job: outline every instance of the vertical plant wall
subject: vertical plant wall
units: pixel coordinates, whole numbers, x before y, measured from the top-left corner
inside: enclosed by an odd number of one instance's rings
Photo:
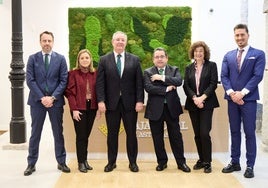
[[[93,56],[94,62],[94,66],[97,67],[99,57],[111,51],[112,51],[111,39],[113,33],[120,30],[126,33],[128,36],[127,52],[128,51],[140,57],[141,63],[143,69],[152,66],[152,60],[153,50],[157,47],[163,47],[167,50],[169,57],[169,64],[176,66],[180,69],[183,76],[185,67],[189,62],[188,53],[191,43],[191,7],[145,7],[141,8],[129,7],[119,7],[117,8],[69,8],[69,50],[70,68],[72,69],[75,65],[76,57],[79,50],[85,48],[89,49]]]

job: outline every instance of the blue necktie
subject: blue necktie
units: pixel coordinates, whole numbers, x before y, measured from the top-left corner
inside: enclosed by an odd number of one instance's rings
[[[118,72],[121,77],[121,54],[118,54],[117,57],[117,62],[116,63]]]

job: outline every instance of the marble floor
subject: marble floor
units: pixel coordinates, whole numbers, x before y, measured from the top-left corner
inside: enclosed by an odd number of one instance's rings
[[[61,173],[57,168],[57,164],[54,156],[53,141],[51,130],[49,125],[44,127],[44,128],[40,145],[40,152],[39,159],[36,165],[36,172],[30,176],[26,177],[22,174],[27,165],[27,143],[16,145],[9,143],[9,131],[0,136],[0,186],[6,188],[12,188],[16,187],[21,188],[53,188]],[[243,177],[243,174],[246,166],[245,157],[244,140],[243,143],[243,147],[241,161],[242,170],[233,174],[245,188],[250,188],[254,187],[261,188],[267,187],[268,181],[268,153],[264,152],[261,147],[260,135],[258,133],[258,151],[255,169],[255,177],[251,179],[247,179]],[[229,157],[229,153],[213,153],[213,158],[221,161],[224,165],[228,163],[230,159]],[[145,154],[139,153],[139,159],[148,159],[155,160],[154,154]],[[88,158],[95,159],[99,159],[101,158],[106,159],[106,154],[90,154]],[[185,155],[187,159],[191,158],[196,159],[198,156],[194,153],[186,153]],[[67,153],[67,164],[68,160],[76,157],[74,153]],[[118,159],[125,159],[126,154],[118,155]],[[31,134],[27,131],[27,138]],[[170,155],[171,159],[172,155]]]

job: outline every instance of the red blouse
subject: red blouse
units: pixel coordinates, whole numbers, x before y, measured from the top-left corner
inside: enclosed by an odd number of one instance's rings
[[[77,70],[73,70],[69,71],[68,82],[67,87],[65,91],[65,95],[67,98],[69,103],[70,109],[70,110],[74,111],[75,110],[86,110],[86,90],[87,80],[89,81],[89,85],[91,93],[91,109],[97,109],[96,90],[96,82],[97,72],[91,72],[85,73],[80,70],[81,69],[75,69]]]

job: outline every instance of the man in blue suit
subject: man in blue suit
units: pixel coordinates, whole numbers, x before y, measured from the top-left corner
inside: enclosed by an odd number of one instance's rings
[[[28,99],[28,105],[30,105],[30,109],[32,122],[31,125],[32,129],[29,144],[29,153],[27,159],[28,165],[24,173],[25,176],[29,176],[36,170],[35,165],[38,159],[39,149],[39,145],[42,131],[47,112],[48,112],[54,138],[55,154],[58,165],[58,169],[64,172],[70,172],[70,168],[66,164],[66,153],[64,144],[63,129],[62,125],[63,119],[63,105],[65,104],[63,94],[66,87],[68,74],[67,65],[64,56],[52,51],[52,49],[54,42],[54,37],[52,32],[45,31],[40,34],[40,45],[43,50],[30,56],[28,60],[26,74],[26,81],[30,91]]]
[[[246,148],[247,167],[244,174],[245,178],[254,178],[254,167],[256,156],[256,137],[255,133],[256,123],[257,100],[259,99],[258,85],[262,80],[265,67],[265,55],[263,51],[254,48],[248,45],[249,34],[247,25],[243,24],[239,24],[234,27],[234,37],[237,44],[238,48],[227,53],[223,58],[221,74],[221,81],[226,92],[225,97],[228,101],[228,112],[231,136],[231,161],[226,167],[222,169],[222,173],[230,173],[234,171],[240,171],[241,169],[240,165],[241,145],[241,121],[245,132]]]

